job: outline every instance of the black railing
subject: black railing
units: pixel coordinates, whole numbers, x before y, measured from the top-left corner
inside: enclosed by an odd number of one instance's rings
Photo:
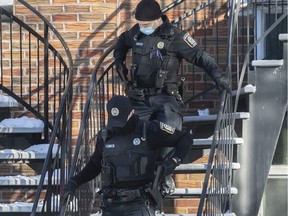
[[[232,108],[232,102],[230,97],[222,98],[219,111],[209,158],[208,168],[205,175],[205,179],[197,216],[206,215],[219,215],[232,212],[231,202],[232,196],[232,164],[234,157],[233,133],[235,125],[235,114],[238,108],[241,87],[244,85],[244,77],[249,68],[251,54],[252,50],[257,59],[257,45],[264,40],[267,35],[274,30],[276,26],[280,23],[287,17],[287,13],[283,9],[284,1],[280,2],[275,11],[275,2],[277,5],[277,1],[261,1],[230,1],[229,22],[228,48],[227,53],[227,71],[230,76],[232,75],[232,63],[233,49],[235,46],[237,51],[236,53],[237,59],[236,64],[237,72],[237,91],[234,103]],[[268,13],[268,18],[272,14],[272,10],[274,10],[274,14],[277,18],[274,23],[270,23],[269,27],[259,35],[255,34],[257,39],[254,43],[254,38],[250,39],[249,29],[251,20],[255,21],[254,25],[255,29],[258,29],[258,25],[256,21],[257,13]],[[248,32],[246,40],[243,40],[244,35],[243,34],[238,35],[241,27],[243,33],[245,28]],[[239,47],[243,48],[242,52],[238,52]],[[250,11],[258,12],[254,14],[248,12]],[[239,21],[241,19],[242,26],[240,27]],[[246,20],[246,26],[243,20]],[[242,68],[240,73],[239,68]],[[242,58],[243,61],[238,60]],[[205,211],[204,208],[204,202],[205,204]]]
[[[65,168],[70,161],[59,159],[69,157],[67,149],[71,149],[71,112],[72,90],[72,58],[69,50],[63,39],[54,27],[36,10],[26,2],[22,0],[18,0],[17,5],[22,4],[31,11],[38,18],[43,21],[38,23],[44,27],[42,31],[35,31],[34,26],[25,23],[14,15],[3,8],[0,8],[0,66],[1,70],[0,81],[0,90],[4,93],[14,98],[24,109],[20,111],[15,111],[14,116],[19,117],[25,115],[33,116],[40,119],[44,122],[43,143],[49,143],[49,147],[44,164],[31,215],[35,215],[37,206],[40,203],[44,206],[37,208],[47,212],[57,211],[57,196],[60,191],[60,186],[63,182]],[[45,176],[48,176],[48,185],[44,187],[46,191],[45,200],[41,203],[39,199],[43,186]],[[57,154],[53,156],[52,151],[54,144],[58,144]],[[62,49],[56,50],[52,44],[55,43],[62,45]],[[64,57],[60,52],[67,54]]]

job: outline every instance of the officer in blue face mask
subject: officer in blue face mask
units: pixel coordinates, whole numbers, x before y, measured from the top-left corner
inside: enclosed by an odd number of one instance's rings
[[[126,90],[126,94],[130,99],[137,115],[141,118],[147,120],[156,119],[181,130],[182,126],[182,117],[180,109],[182,102],[181,94],[179,94],[178,75],[180,64],[183,59],[203,69],[216,83],[220,89],[226,89],[228,93],[230,90],[228,79],[223,75],[221,70],[212,57],[202,50],[188,32],[178,29],[171,24],[166,16],[161,14],[160,6],[156,0],[143,0],[137,5],[135,16],[137,23],[130,29],[121,34],[116,44],[114,55],[116,68],[121,77],[126,80],[127,85]],[[132,48],[132,63],[129,75],[125,64],[126,54]],[[173,189],[173,184],[171,179],[167,181],[170,188],[164,189],[163,193],[169,194]]]
[[[205,72],[215,81],[219,88],[224,88],[230,93],[230,88],[227,78],[223,76],[221,70],[212,57],[202,50],[188,32],[178,29],[171,24],[166,16],[161,14],[160,6],[156,0],[143,0],[136,6],[135,17],[137,24],[130,29],[121,34],[116,44],[114,55],[116,68],[124,78],[129,80],[126,92],[140,118],[148,119],[152,117],[165,122],[180,129],[182,124],[182,117],[180,113],[180,105],[181,99],[178,90],[178,83],[177,76],[180,66],[180,62],[184,59],[193,64],[204,69]],[[132,48],[132,66],[129,74],[125,64],[126,54]]]

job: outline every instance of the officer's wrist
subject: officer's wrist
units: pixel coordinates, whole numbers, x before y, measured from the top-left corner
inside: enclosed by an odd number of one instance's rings
[[[180,165],[181,161],[182,161],[181,158],[177,157],[178,156],[173,156],[172,159],[176,164],[177,166]]]

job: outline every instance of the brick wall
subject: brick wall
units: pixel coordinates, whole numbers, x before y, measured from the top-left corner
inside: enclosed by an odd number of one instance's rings
[[[84,106],[90,75],[96,63],[107,47],[111,45],[120,34],[123,31],[132,27],[135,21],[132,17],[135,8],[140,0],[128,0],[124,1],[112,0],[27,0],[27,2],[34,7],[51,22],[51,23],[59,32],[67,44],[71,52],[74,63],[73,106],[73,135],[76,139],[79,129],[81,116]],[[203,13],[197,13],[196,22],[192,24],[190,20],[183,21],[182,27],[189,30],[201,47],[205,48],[208,53],[215,57],[218,53],[217,61],[223,70],[225,69],[226,54],[227,22],[225,7],[221,7],[221,5],[216,5]],[[189,98],[194,93],[192,89],[195,85],[198,92],[204,89],[207,85],[204,81],[206,77],[201,69],[196,69],[194,74],[190,73],[192,70],[192,65],[183,63],[183,73],[186,79],[185,92],[185,99]],[[192,113],[201,108],[210,108],[213,113],[219,99],[218,92],[215,91],[207,96],[191,103],[183,108],[183,113]],[[199,200],[195,199],[188,201],[185,199],[169,201],[166,205],[167,210],[176,213],[196,213]],[[43,25],[38,18],[16,1],[15,14],[26,23],[30,24],[37,32],[43,32]],[[187,1],[173,10],[166,13],[170,19],[177,17],[192,8],[200,4],[201,1]],[[176,178],[178,186],[184,186],[188,184],[197,187],[201,186],[202,182],[201,178],[196,175],[177,175]],[[50,42],[54,47],[61,48],[59,41],[55,39],[55,35],[50,35]],[[160,5],[163,7],[170,4],[173,0],[162,0]],[[209,81],[208,85],[214,82]]]

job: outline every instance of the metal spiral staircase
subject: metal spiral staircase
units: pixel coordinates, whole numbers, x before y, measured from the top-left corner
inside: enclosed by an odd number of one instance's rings
[[[222,1],[214,0],[202,4],[187,12],[172,22],[180,27],[189,20],[197,24],[197,13],[213,12],[214,20],[222,10],[229,18],[228,29],[226,71],[233,83],[234,92],[230,95],[223,92],[219,98],[218,112],[207,116],[185,115],[183,129],[192,130],[195,141],[188,158],[175,171],[175,178],[179,183],[174,194],[164,200],[164,212],[159,215],[196,215],[257,216],[284,117],[287,112],[287,53],[288,39],[287,32],[278,35],[283,49],[283,60],[261,60],[253,61],[260,44],[279,23],[287,18],[287,1],[231,1],[223,6]],[[4,147],[0,152],[0,159],[5,168],[0,168],[1,177],[9,165],[29,166],[18,170],[25,170],[25,175],[40,175],[36,178],[5,180],[1,184],[2,195],[8,191],[20,194],[21,190],[27,190],[26,194],[16,201],[27,204],[30,200],[30,205],[9,206],[8,201],[0,206],[0,215],[101,215],[96,191],[101,187],[98,178],[80,187],[75,197],[61,213],[59,196],[65,181],[79,170],[89,159],[95,148],[95,137],[99,129],[106,124],[106,102],[112,95],[124,93],[124,85],[115,70],[112,55],[114,45],[108,48],[98,61],[92,73],[78,136],[74,152],[71,152],[71,136],[72,59],[65,42],[49,22],[23,0],[18,1],[43,20],[44,30],[40,34],[1,7],[0,51],[1,55],[0,63],[1,70],[0,89],[5,98],[0,104],[0,120],[15,117],[30,116],[42,121],[44,126],[36,131],[2,126],[0,121],[0,145]],[[251,22],[261,10],[269,13],[276,7],[280,7],[276,12],[277,17],[262,34],[251,38]],[[186,99],[187,104],[200,97],[211,94],[211,82],[208,81],[203,93],[193,89],[193,95]],[[49,33],[56,35],[66,53],[65,59],[53,47],[53,41],[49,41]],[[204,184],[194,187],[188,179],[182,179],[187,174],[201,176]],[[186,199],[188,212],[179,212],[173,204],[181,199]],[[45,144],[45,154],[33,151],[30,147],[35,144]],[[163,9],[164,13],[188,1],[177,1]],[[12,146],[10,141],[14,141],[16,150],[4,151]],[[205,156],[206,160],[198,161],[197,155]],[[188,29],[197,33],[197,26],[192,26]],[[17,35],[11,30],[17,26]],[[9,46],[4,42],[11,41]],[[205,27],[207,17],[204,16]],[[21,39],[29,37],[28,41]],[[204,27],[203,32],[209,31]],[[22,37],[23,33],[28,37]]]
[[[55,28],[36,10],[24,1],[19,0],[17,5],[31,12],[31,16],[37,17],[43,29],[36,31],[35,25],[28,25],[10,11],[8,7],[0,7],[0,162],[0,215],[30,215],[36,207],[38,212],[44,212],[49,215],[60,207],[58,203],[61,183],[63,184],[65,172],[59,172],[68,166],[69,162],[60,158],[70,158],[71,140],[71,111],[72,89],[72,60],[71,55],[64,41]],[[33,208],[33,201],[38,198],[42,199]],[[55,44],[62,48],[56,49]],[[36,189],[40,185],[40,189]]]

